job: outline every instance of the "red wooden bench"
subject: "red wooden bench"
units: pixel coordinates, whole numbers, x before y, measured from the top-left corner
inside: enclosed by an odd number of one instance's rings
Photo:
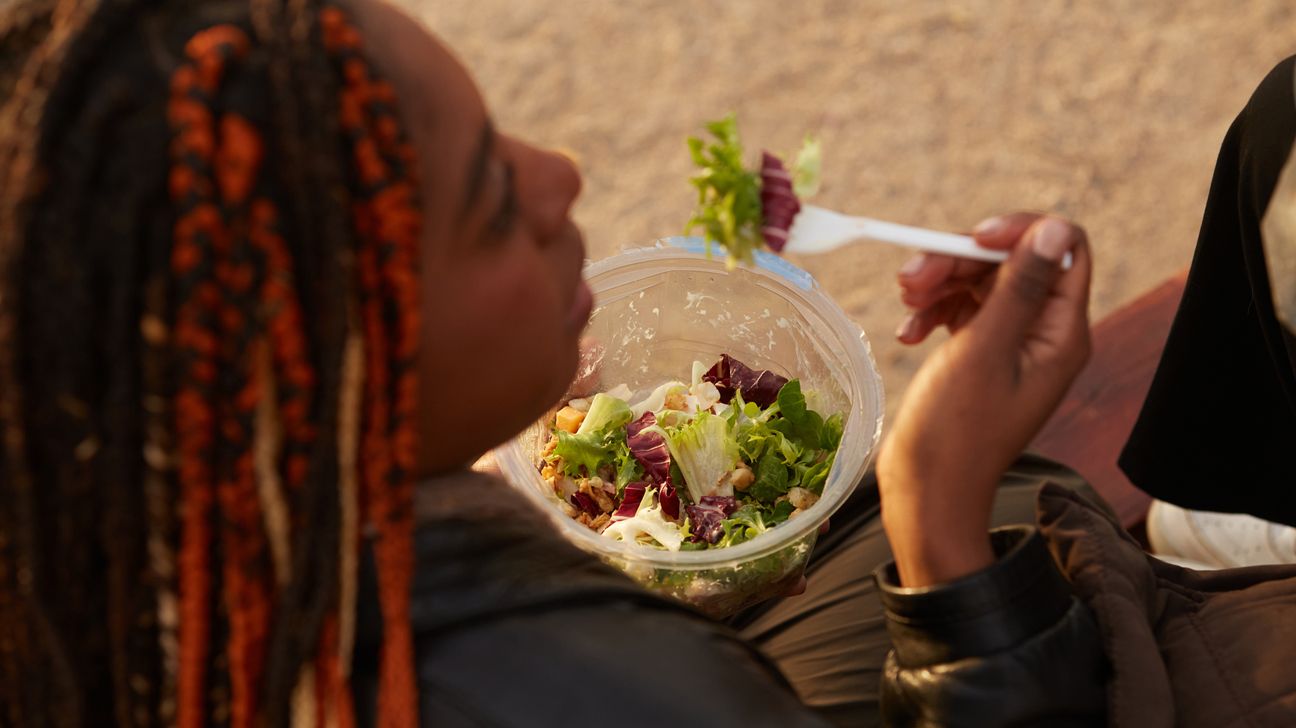
[[[1139,532],[1152,498],[1132,485],[1115,463],[1144,401],[1184,288],[1186,269],[1097,323],[1092,330],[1093,352],[1090,360],[1055,413],[1031,446],[1034,450],[1074,468],[1113,506],[1126,529]]]

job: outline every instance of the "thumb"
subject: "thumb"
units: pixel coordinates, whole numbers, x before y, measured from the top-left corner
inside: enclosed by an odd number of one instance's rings
[[[1028,228],[999,273],[994,287],[978,315],[969,326],[987,346],[1004,352],[1016,349],[1039,317],[1062,275],[1061,262],[1067,254],[1083,244],[1084,234],[1081,229],[1058,218],[1045,217],[1038,220]]]

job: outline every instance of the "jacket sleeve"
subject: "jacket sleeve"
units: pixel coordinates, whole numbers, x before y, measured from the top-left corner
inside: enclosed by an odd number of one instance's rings
[[[444,633],[421,634],[416,643],[422,725],[432,726],[481,725],[504,726],[772,726],[828,728],[827,723],[801,702],[780,674],[756,652],[723,627],[661,605],[590,595],[580,604],[550,604],[506,615]]]
[[[476,482],[440,482],[420,493],[416,505],[420,524],[414,538],[416,567],[409,604],[421,725],[435,726],[689,726],[768,725],[825,728],[829,724],[802,703],[775,664],[725,626],[645,590],[544,527],[546,516],[534,510],[502,483],[482,479]],[[374,563],[366,557],[360,569],[352,682],[360,725],[366,725],[376,713],[382,626]]]
[[[1081,726],[1105,724],[1105,685],[1107,668],[1098,627],[1088,608],[1072,596],[1067,580],[1060,574],[1039,533],[1033,527],[1017,526],[991,531],[997,562],[986,569],[950,583],[924,588],[901,588],[893,563],[882,567],[875,573],[893,646],[884,670],[880,701],[884,724],[894,726],[997,726],[1022,725]]]

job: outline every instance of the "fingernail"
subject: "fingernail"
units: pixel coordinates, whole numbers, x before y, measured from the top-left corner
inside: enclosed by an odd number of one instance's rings
[[[922,270],[926,263],[927,256],[921,254],[911,258],[903,264],[899,271],[899,275],[903,277],[911,277],[916,275]]]
[[[993,236],[1005,228],[1005,220],[1001,217],[992,217],[981,221],[973,229],[974,235],[981,236]]]
[[[912,334],[916,326],[916,317],[909,314],[897,329],[895,334],[897,338],[903,340],[909,338]]]
[[[1047,217],[1036,226],[1031,243],[1035,253],[1039,256],[1053,262],[1060,262],[1071,247],[1072,239],[1068,226],[1060,220]]]

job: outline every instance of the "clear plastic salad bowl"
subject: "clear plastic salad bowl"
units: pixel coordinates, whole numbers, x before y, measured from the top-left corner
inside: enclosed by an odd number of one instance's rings
[[[752,367],[800,379],[809,406],[825,415],[841,412],[846,421],[840,448],[819,502],[796,517],[747,542],[729,548],[672,552],[603,537],[560,512],[555,495],[537,471],[540,449],[548,439],[552,412],[495,452],[506,479],[551,516],[558,529],[572,542],[620,569],[648,588],[677,598],[720,618],[782,592],[801,576],[820,527],[847,498],[869,465],[880,437],[884,409],[882,386],[865,335],[804,271],[774,255],[757,251],[755,265],[726,270],[722,254],[707,257],[700,238],[671,238],[654,247],[631,250],[588,265],[585,274],[598,302],[586,333],[601,344],[602,354],[593,363],[602,390],[624,383],[637,392],[649,391],[668,380],[686,378],[694,360],[711,363],[725,352]]]

